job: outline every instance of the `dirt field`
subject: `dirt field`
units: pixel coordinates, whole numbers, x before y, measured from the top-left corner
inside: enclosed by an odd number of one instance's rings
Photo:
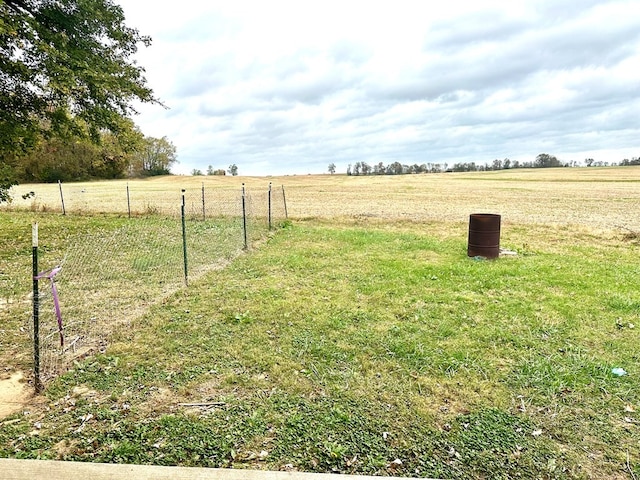
[[[576,168],[513,170],[487,172],[355,177],[342,175],[263,177],[198,177],[178,176],[126,181],[72,183],[63,185],[66,208],[70,211],[106,211],[127,213],[126,189],[129,184],[132,207],[136,212],[161,204],[179,205],[180,189],[186,189],[187,197],[197,203],[202,186],[228,196],[230,190],[240,192],[242,183],[246,184],[247,191],[266,189],[270,181],[276,189],[285,188],[289,217],[294,218],[316,217],[321,218],[354,217],[424,221],[435,220],[465,222],[471,213],[495,213],[503,215],[503,222],[569,225],[575,224],[597,229],[623,229],[640,230],[640,218],[635,214],[640,208],[640,167],[619,167],[615,168]],[[44,185],[21,185],[15,189],[14,207],[38,210],[59,210],[61,206],[58,184]],[[34,190],[36,197],[22,201],[20,195]]]

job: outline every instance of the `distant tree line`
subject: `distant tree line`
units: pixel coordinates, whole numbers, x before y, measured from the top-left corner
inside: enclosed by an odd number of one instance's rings
[[[408,165],[395,162],[385,166],[382,161],[372,166],[365,162],[361,161],[354,164],[349,164],[347,170],[347,175],[352,175],[356,176],[363,175],[396,175],[422,173],[438,173],[444,171],[448,168],[448,164],[432,163],[428,163]]]
[[[451,165],[447,163],[426,163],[409,165],[395,162],[385,166],[382,162],[372,165],[361,161],[354,164],[349,164],[346,173],[353,176],[366,175],[397,175],[426,173],[459,172],[491,171],[524,168],[544,168],[577,167],[584,165],[590,167],[623,166],[640,165],[640,157],[622,160],[621,163],[596,161],[591,158],[584,159],[584,163],[572,160],[564,162],[549,154],[541,153],[532,161],[513,161],[508,158],[502,160],[496,159],[487,164],[471,162],[455,163]],[[335,164],[331,163],[328,169],[330,173],[335,173]]]
[[[206,175],[211,176],[224,176],[228,173],[233,176],[238,176],[238,168],[236,164],[231,164],[226,172],[224,169],[216,169],[211,165],[207,166]],[[191,171],[191,175],[196,176],[201,176],[205,174],[199,169],[195,168]]]
[[[640,157],[635,157],[631,159],[632,160],[626,159],[622,160],[619,165],[621,166],[625,166],[640,165]]]

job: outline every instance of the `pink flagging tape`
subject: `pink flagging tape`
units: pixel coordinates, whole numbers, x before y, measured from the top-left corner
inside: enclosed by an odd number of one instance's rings
[[[41,273],[36,276],[35,279],[49,279],[51,283],[52,295],[54,303],[55,314],[57,319],[61,347],[65,346],[64,345],[63,324],[59,299],[54,277],[61,271],[62,267],[61,266],[57,266],[52,269]]]

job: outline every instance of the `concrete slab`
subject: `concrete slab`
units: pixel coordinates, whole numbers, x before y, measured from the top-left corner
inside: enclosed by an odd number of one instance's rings
[[[61,480],[122,480],[378,480],[382,477],[331,474],[230,469],[179,467],[111,464],[36,460],[0,459],[0,479],[5,480],[48,480],[52,479]]]

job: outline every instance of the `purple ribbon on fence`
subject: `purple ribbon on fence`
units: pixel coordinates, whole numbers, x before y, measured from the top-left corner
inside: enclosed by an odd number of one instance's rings
[[[56,266],[56,267],[48,271],[43,272],[33,278],[37,280],[42,279],[49,279],[51,283],[52,295],[54,303],[54,307],[57,320],[60,338],[60,344],[62,348],[64,345],[63,327],[62,318],[58,294],[54,278],[56,274],[58,274],[62,268],[61,266]]]

